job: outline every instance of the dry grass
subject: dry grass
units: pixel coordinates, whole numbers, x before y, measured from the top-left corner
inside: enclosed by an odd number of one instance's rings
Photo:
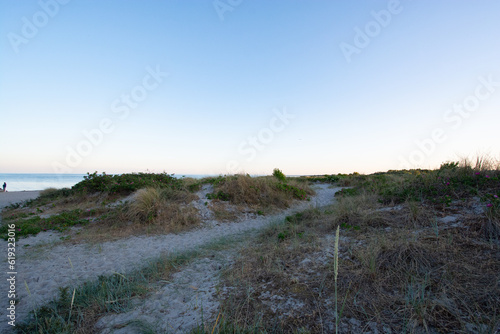
[[[56,188],[50,187],[52,188],[47,188],[43,190],[40,192],[39,196],[50,197],[54,196],[58,191]]]
[[[214,201],[209,204],[210,211],[212,211],[216,220],[221,221],[236,221],[240,216],[242,209],[238,210],[235,206],[229,204],[221,201]]]
[[[163,189],[157,188],[147,188],[138,190],[135,194],[134,200],[127,204],[124,209],[126,218],[135,223],[134,225],[143,227],[147,225],[149,231],[153,230],[157,232],[162,231],[163,233],[176,232],[193,226],[199,224],[200,220],[196,209],[187,205],[197,196],[186,191],[176,190],[168,188]]]
[[[262,215],[271,214],[280,209],[288,208],[295,201],[300,200],[304,200],[315,193],[306,182],[295,179],[287,179],[286,182],[279,181],[274,177],[251,177],[248,175],[234,175],[223,177],[214,178],[203,180],[207,183],[212,183],[214,190],[210,195],[211,202],[207,205],[213,213],[215,218],[220,221],[235,221],[243,217],[247,217],[247,213]]]
[[[361,190],[354,196],[345,193],[332,208],[307,211],[290,217],[262,232],[256,240],[252,239],[240,253],[233,266],[224,273],[221,291],[221,314],[228,332],[331,333],[337,329],[344,333],[378,332],[407,333],[494,333],[500,331],[500,224],[494,194],[500,194],[497,182],[485,176],[498,177],[498,169],[488,170],[492,165],[481,160],[473,165],[440,169],[435,176],[416,171],[414,175],[407,172],[369,177],[357,175],[346,179]],[[187,205],[195,195],[185,191],[150,188],[137,192],[135,202],[119,206],[81,232],[91,239],[128,236],[132,234],[161,233],[195,226],[197,214]],[[215,190],[229,197],[229,202],[214,200],[211,205],[222,214],[229,214],[228,207],[239,205],[255,209],[287,207],[295,198],[294,188],[311,193],[303,183],[287,180],[294,187],[282,188],[274,178],[252,178],[242,175],[216,179]],[[451,177],[457,184],[451,189],[469,197],[431,204],[432,187],[438,177]],[[374,189],[390,190],[397,206],[381,208],[382,197]],[[340,225],[339,261],[335,262],[335,231]],[[439,222],[439,219],[453,214],[460,217],[456,224]],[[477,194],[484,197],[484,201],[475,200],[470,184],[479,185]],[[481,183],[469,183],[473,174],[480,170]],[[408,180],[418,187],[406,193]],[[420,202],[407,195],[421,192]],[[212,324],[206,324],[211,333],[220,330]],[[336,304],[340,310],[338,318]]]
[[[147,188],[145,189],[141,189],[136,192],[135,198],[133,202],[129,205],[128,210],[128,214],[131,220],[137,221],[143,224],[149,224],[155,222],[159,216],[165,208],[165,202],[161,195],[161,190],[156,188]]]
[[[271,296],[286,296],[284,289],[290,291],[296,296],[301,296],[305,299],[311,296],[312,291],[300,281],[300,272],[294,272],[293,269],[299,266],[304,254],[319,252],[322,246],[317,242],[317,236],[306,234],[306,228],[297,224],[296,217],[292,217],[287,223],[265,231],[256,242],[242,251],[242,255],[229,271],[225,273],[226,284],[232,292],[226,298],[224,307],[232,312],[233,320],[241,327],[252,327],[255,322],[259,322],[261,328],[271,329],[275,328],[277,311],[274,307],[263,303],[262,299],[268,300]],[[291,317],[298,316],[293,310],[295,305],[292,300],[286,307],[279,310],[279,314],[287,314]],[[308,312],[301,314],[306,317],[316,311],[314,303],[308,306]],[[301,238],[304,242],[295,242],[297,238]],[[316,215],[316,212],[309,212],[308,215]],[[299,312],[305,312],[302,308]],[[301,321],[300,316],[297,321]]]
[[[475,171],[489,171],[489,172],[493,171],[500,172],[500,160],[490,156],[486,155],[481,155],[483,156],[478,156],[474,158],[464,157],[460,160],[459,165],[462,169],[471,169]]]
[[[221,192],[228,196],[229,201],[233,204],[240,204],[255,208],[276,208],[281,209],[289,207],[294,200],[299,199],[304,199],[314,193],[307,183],[292,179],[287,181],[288,189],[284,189],[279,186],[284,184],[279,182],[273,177],[251,177],[247,175],[235,175],[227,177],[214,185],[216,193]],[[299,198],[300,194],[304,194],[304,198]]]
[[[339,197],[335,209],[332,213],[332,222],[335,224],[347,224],[353,226],[363,226],[367,225],[372,226],[377,226],[385,223],[381,219],[381,214],[375,210],[381,206],[377,201],[377,197],[373,194],[369,194],[364,192],[357,196],[351,196]]]
[[[477,332],[492,333],[500,329],[500,288],[498,278],[500,270],[500,244],[484,232],[492,224],[485,215],[471,215],[466,213],[466,207],[451,208],[446,212],[414,202],[408,202],[393,210],[378,210],[377,198],[366,194],[357,196],[340,198],[336,206],[323,212],[311,211],[265,231],[257,242],[242,251],[236,263],[224,277],[223,314],[240,328],[256,329],[260,332],[303,332],[314,333],[335,332],[335,303],[341,306],[346,299],[339,327],[340,332],[367,332],[376,327],[379,332],[416,333],[434,332],[453,333]],[[459,227],[436,230],[432,226],[432,220],[452,212],[462,212],[465,222]],[[338,269],[338,299],[335,298],[335,279],[333,253],[334,228],[341,225],[340,258]]]
[[[100,242],[128,237],[134,235],[142,235],[174,233],[189,229],[199,225],[201,221],[198,210],[188,204],[197,196],[183,190],[173,190],[169,188],[145,188],[137,191],[133,196],[132,200],[113,209],[110,209],[108,213],[102,216],[71,239],[76,242],[82,241],[94,242]]]

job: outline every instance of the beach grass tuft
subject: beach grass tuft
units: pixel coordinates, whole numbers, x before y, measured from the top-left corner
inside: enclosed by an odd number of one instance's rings
[[[130,219],[141,224],[159,224],[164,227],[171,226],[171,231],[175,231],[182,227],[187,227],[199,224],[200,220],[197,212],[194,208],[186,205],[193,199],[192,195],[185,191],[150,187],[150,188],[141,189],[136,192],[135,199],[127,206],[127,214]]]

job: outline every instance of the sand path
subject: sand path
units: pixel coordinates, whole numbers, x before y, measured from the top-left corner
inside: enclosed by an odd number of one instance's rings
[[[60,234],[53,232],[47,232],[41,233],[37,236],[19,240],[16,245],[16,264],[17,268],[16,285],[16,296],[18,300],[16,307],[16,322],[22,321],[34,307],[42,305],[57,296],[59,286],[74,286],[87,280],[95,279],[100,275],[107,275],[115,273],[124,273],[145,266],[148,260],[156,258],[162,254],[191,250],[222,237],[236,236],[268,226],[271,222],[281,220],[286,216],[313,207],[319,207],[331,204],[334,200],[334,193],[342,188],[329,188],[328,185],[320,184],[314,186],[317,194],[308,202],[302,202],[278,214],[270,216],[263,216],[232,223],[221,223],[215,226],[210,226],[182,233],[156,236],[146,236],[134,237],[97,244],[71,244],[63,243],[59,240]],[[6,251],[1,252],[5,269],[3,270],[5,279],[0,279],[0,292],[5,293],[9,291],[6,259],[7,247],[7,242],[0,240],[0,247]],[[0,323],[0,333],[10,330],[5,317],[8,298],[1,298],[0,305],[3,311],[3,319]],[[29,288],[30,296],[25,286],[25,282]]]

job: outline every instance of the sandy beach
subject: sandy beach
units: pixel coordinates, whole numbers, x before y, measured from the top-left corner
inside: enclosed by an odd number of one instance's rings
[[[6,191],[8,192],[0,192],[0,210],[9,205],[15,203],[22,202],[27,200],[34,199],[38,197],[40,193],[40,191],[24,191],[12,192]]]

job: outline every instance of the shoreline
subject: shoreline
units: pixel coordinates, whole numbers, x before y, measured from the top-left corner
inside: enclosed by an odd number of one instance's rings
[[[5,191],[0,191],[0,194],[3,194],[8,193],[6,194],[13,193],[18,193],[35,192],[40,192],[44,190],[18,190],[12,191],[6,190],[8,191],[3,192]]]

